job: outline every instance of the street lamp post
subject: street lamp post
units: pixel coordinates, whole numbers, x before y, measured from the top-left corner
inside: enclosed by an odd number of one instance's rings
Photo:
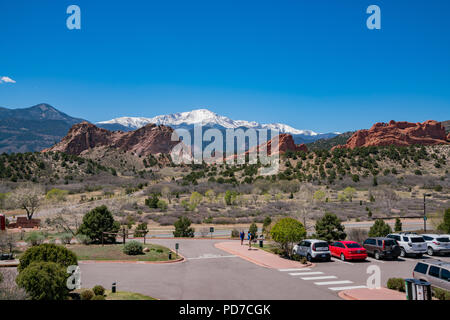
[[[423,197],[423,204],[424,212],[423,216],[424,222],[424,232],[426,232],[426,219],[427,221],[426,212],[426,202],[425,200],[427,196],[431,196],[431,194],[424,194]]]

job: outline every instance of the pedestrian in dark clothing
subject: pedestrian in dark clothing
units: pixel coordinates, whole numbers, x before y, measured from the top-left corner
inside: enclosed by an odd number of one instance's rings
[[[243,231],[241,231],[240,234],[241,245],[243,245],[244,238],[245,236],[245,232]]]

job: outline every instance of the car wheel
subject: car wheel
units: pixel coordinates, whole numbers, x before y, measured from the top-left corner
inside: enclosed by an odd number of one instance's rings
[[[377,251],[375,251],[374,256],[376,260],[380,260],[380,253]]]
[[[312,261],[312,257],[308,252],[306,259],[307,257],[307,261],[311,262]]]
[[[433,256],[434,255],[434,251],[432,247],[428,247],[427,252],[428,255]]]
[[[407,256],[406,255],[406,253],[404,249],[402,247],[400,251],[400,256],[403,257]]]
[[[345,261],[345,255],[343,253],[340,255],[340,259],[343,261]]]

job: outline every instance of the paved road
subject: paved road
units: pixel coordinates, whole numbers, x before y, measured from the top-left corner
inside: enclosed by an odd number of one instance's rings
[[[90,287],[99,284],[109,288],[113,282],[117,282],[119,290],[138,292],[162,299],[282,299],[286,300],[309,299],[325,300],[340,299],[337,294],[342,289],[350,287],[361,287],[366,285],[367,274],[366,270],[369,265],[377,265],[381,268],[382,285],[386,284],[387,279],[391,277],[410,277],[415,264],[417,260],[413,258],[400,259],[396,261],[377,261],[371,257],[367,262],[342,262],[336,259],[327,263],[317,263],[314,268],[297,270],[281,270],[264,268],[214,247],[214,243],[225,240],[153,239],[152,243],[160,244],[174,249],[176,241],[180,243],[180,253],[187,258],[186,262],[171,264],[133,264],[111,263],[81,264],[82,278],[82,287]],[[444,260],[450,261],[450,257],[438,257]]]

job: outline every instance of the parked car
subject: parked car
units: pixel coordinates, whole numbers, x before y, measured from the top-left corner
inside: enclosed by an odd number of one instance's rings
[[[365,260],[367,257],[367,251],[359,243],[352,241],[338,241],[330,245],[330,249],[331,255],[339,258],[343,261],[348,260]]]
[[[402,233],[395,233],[387,235],[387,237],[396,240],[396,241],[400,248],[400,256],[405,257],[409,255],[413,255],[417,257],[421,257],[427,250],[427,246],[425,241],[423,237],[414,233],[406,233],[400,232]]]
[[[418,262],[416,265],[413,272],[413,278],[420,280],[428,281],[432,286],[438,287],[446,290],[450,290],[450,263],[435,259],[429,259]]]
[[[317,260],[331,261],[331,255],[328,244],[326,241],[314,239],[306,239],[295,245],[293,249],[296,254],[306,257],[308,261]]]
[[[427,246],[427,254],[431,256],[435,254],[445,254],[450,253],[450,238],[444,235],[432,234],[422,234],[422,236],[426,242]]]
[[[400,254],[400,247],[398,246],[396,241],[390,238],[382,237],[372,237],[364,240],[363,246],[367,251],[367,255],[372,255],[378,260],[382,258],[386,258],[397,259]]]

